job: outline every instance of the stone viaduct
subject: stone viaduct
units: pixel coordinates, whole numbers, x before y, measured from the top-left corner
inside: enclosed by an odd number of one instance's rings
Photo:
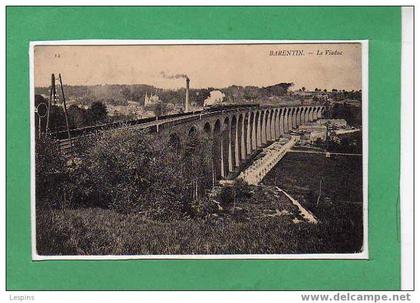
[[[180,151],[192,134],[203,134],[213,139],[213,178],[217,180],[233,177],[238,174],[255,154],[270,143],[278,139],[281,135],[286,134],[300,125],[321,118],[325,110],[325,106],[311,105],[313,106],[291,106],[285,107],[277,106],[264,107],[252,106],[244,106],[236,108],[225,108],[214,111],[202,111],[185,113],[181,115],[172,115],[133,121],[135,125],[127,126],[136,129],[148,130],[165,140]],[[62,151],[66,154],[71,150],[74,140],[97,129],[97,127],[92,127],[87,130],[81,129],[72,130],[73,135],[71,139],[60,138],[60,144]],[[117,125],[109,128],[127,127]],[[66,136],[67,132],[62,132],[61,136]]]
[[[159,124],[154,130],[164,136],[167,136],[170,143],[180,149],[185,144],[188,137],[195,133],[201,133],[213,138],[213,166],[216,179],[220,179],[229,178],[231,174],[238,173],[246,162],[261,148],[278,139],[281,135],[285,134],[303,124],[321,118],[325,110],[325,106],[294,106],[290,107],[266,107],[229,109],[212,112],[207,112],[203,111],[198,114],[194,114],[191,116],[186,116],[182,119]]]

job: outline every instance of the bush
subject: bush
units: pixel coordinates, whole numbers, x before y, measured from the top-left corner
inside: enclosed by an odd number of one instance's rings
[[[90,206],[97,206],[115,209],[120,212],[140,211],[152,199],[152,191],[158,181],[163,175],[159,164],[165,148],[163,144],[159,144],[160,140],[152,140],[148,134],[124,128],[106,132],[101,132],[88,138],[80,147],[81,164],[73,171],[74,179],[78,180],[79,186],[83,190],[81,199]]]
[[[237,180],[234,185],[233,190],[235,191],[236,195],[237,198],[241,200],[241,199],[248,198],[252,195],[252,187],[246,183],[242,180]]]
[[[49,143],[41,142],[37,148],[37,206],[41,207],[46,204],[53,208],[62,205],[65,200],[68,207],[99,207],[113,209],[123,213],[143,211],[149,211],[152,218],[168,219],[172,217],[182,217],[186,215],[194,215],[192,202],[204,196],[205,190],[211,183],[211,150],[210,145],[212,141],[193,133],[188,139],[183,149],[179,150],[162,138],[143,132],[127,128],[101,132],[80,138],[75,147],[75,151],[68,162],[60,152],[56,142]]]
[[[222,187],[220,194],[220,198],[222,206],[226,207],[232,204],[234,204],[233,203],[235,199],[235,192],[233,188],[234,187]]]
[[[219,209],[217,204],[215,201],[208,197],[203,197],[203,198],[193,201],[192,204],[193,215],[196,217],[203,218],[213,214],[219,213]]]
[[[233,204],[236,200],[236,202],[240,202],[240,201],[250,197],[252,194],[252,190],[251,186],[240,180],[235,182],[233,186],[223,187],[221,188],[220,195],[220,199],[223,206],[227,206]]]

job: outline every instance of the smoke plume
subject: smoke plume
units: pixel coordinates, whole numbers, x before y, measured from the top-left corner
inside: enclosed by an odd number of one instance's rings
[[[225,97],[225,94],[222,92],[218,90],[214,90],[210,92],[210,96],[204,101],[204,106],[209,106],[222,103]]]
[[[162,71],[161,70],[160,74],[163,78],[170,79],[178,79],[182,78],[185,79],[189,79],[187,75],[185,74],[181,74],[169,75]]]

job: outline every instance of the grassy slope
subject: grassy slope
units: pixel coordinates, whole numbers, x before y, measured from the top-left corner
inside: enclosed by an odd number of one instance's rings
[[[269,186],[261,186],[253,189],[252,194],[237,201],[235,212],[232,214],[232,207],[203,218],[190,218],[163,222],[149,219],[142,213],[121,214],[111,210],[96,208],[60,210],[38,210],[37,215],[37,240],[38,252],[43,255],[58,255],[145,254],[254,254],[355,252],[360,250],[363,236],[362,231],[362,207],[360,203],[348,203],[348,201],[361,201],[361,176],[352,159],[326,159],[318,155],[289,154],[264,180],[265,184],[280,183],[286,191],[293,189],[292,195],[312,210],[321,222],[315,225],[304,222],[293,224],[293,219],[301,219],[296,209],[285,196],[277,193]],[[318,189],[320,176],[324,177],[323,197],[318,207],[306,198],[308,192]],[[325,197],[331,198],[330,202],[326,202]],[[311,165],[307,165],[306,161],[310,161]],[[344,173],[338,175],[337,170]]]

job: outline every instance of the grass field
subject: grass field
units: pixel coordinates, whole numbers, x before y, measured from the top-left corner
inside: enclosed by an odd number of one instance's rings
[[[299,195],[306,193],[315,193],[318,195],[320,183],[322,179],[321,190],[321,201],[329,200],[334,202],[334,204],[347,203],[362,203],[363,199],[363,192],[362,157],[358,156],[343,156],[331,155],[330,159],[321,154],[295,153],[288,153],[275,168],[270,171],[263,180],[263,183],[267,185],[276,185],[289,192]],[[313,201],[306,201],[309,199],[304,199],[303,203],[308,207],[313,207]]]

